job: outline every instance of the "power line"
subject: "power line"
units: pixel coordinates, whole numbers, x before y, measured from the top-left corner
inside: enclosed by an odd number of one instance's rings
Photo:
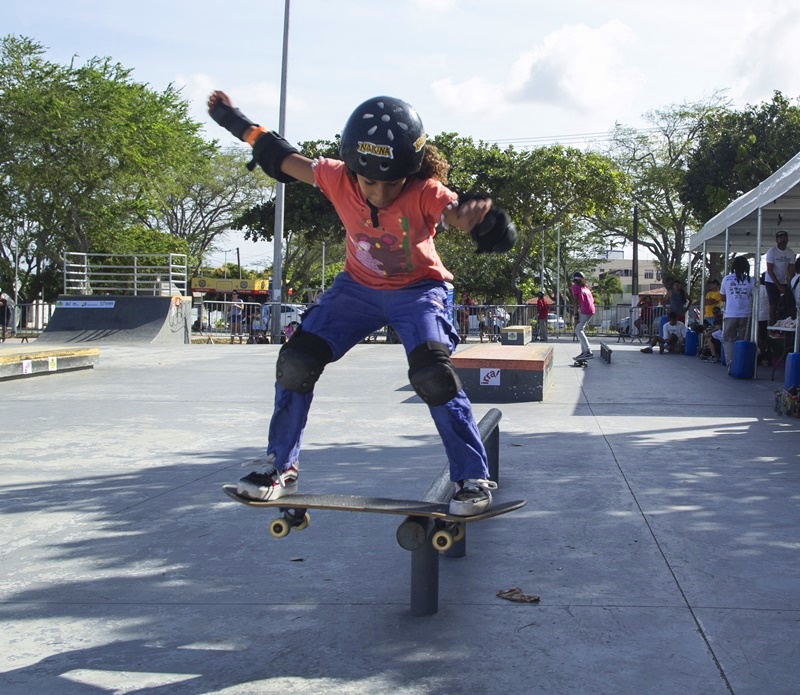
[[[555,144],[563,144],[568,145],[582,143],[588,144],[604,142],[611,142],[614,138],[613,131],[600,131],[598,132],[579,133],[560,135],[523,137],[519,138],[506,138],[486,140],[483,142],[500,146],[513,146],[520,149],[527,149]],[[649,128],[626,128],[626,131],[632,131],[638,135],[651,135],[663,132],[663,128],[655,127]]]

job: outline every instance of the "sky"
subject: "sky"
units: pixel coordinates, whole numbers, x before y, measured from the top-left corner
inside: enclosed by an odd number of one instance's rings
[[[355,107],[367,98],[384,94],[407,100],[417,109],[430,136],[449,131],[481,141],[527,147],[559,142],[579,147],[599,146],[616,123],[645,129],[647,112],[686,102],[698,102],[722,90],[736,108],[769,100],[776,89],[791,99],[800,96],[800,72],[796,68],[796,45],[800,30],[800,4],[795,0],[673,0],[666,2],[619,0],[397,0],[290,0],[285,137],[292,142],[334,138]],[[223,89],[253,121],[278,129],[285,0],[257,0],[235,4],[205,0],[69,0],[2,0],[0,33],[30,37],[47,47],[46,58],[62,63],[106,56],[133,70],[132,78],[159,91],[174,83],[190,103],[190,116],[204,124],[206,137],[226,145],[236,142],[206,116],[205,103],[212,89]],[[240,250],[243,266],[260,267],[271,258],[271,244],[250,242],[232,235],[220,247]],[[220,251],[210,259],[220,265],[225,255]]]

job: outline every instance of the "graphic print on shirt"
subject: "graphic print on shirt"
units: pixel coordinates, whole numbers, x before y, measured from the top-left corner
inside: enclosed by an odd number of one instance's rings
[[[352,236],[350,240],[354,247],[356,259],[363,265],[378,275],[389,276],[405,274],[413,270],[413,266],[411,262],[408,234],[408,219],[404,217],[399,220],[403,233],[399,240],[395,235],[387,233],[382,227],[372,228],[370,222],[366,220],[362,223],[363,229]]]

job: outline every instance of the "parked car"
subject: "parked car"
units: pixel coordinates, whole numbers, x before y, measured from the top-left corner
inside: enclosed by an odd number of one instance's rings
[[[303,313],[306,311],[307,307],[301,304],[290,304],[286,303],[281,305],[281,329],[284,330],[291,324],[295,324],[294,328],[299,325],[301,321]],[[269,303],[265,303],[262,308],[262,314],[261,321],[253,323],[253,330],[264,330],[268,331],[270,327],[270,316],[271,306]]]
[[[563,317],[559,316],[555,313],[549,313],[547,318],[548,330],[564,330],[566,326],[565,321]]]
[[[630,335],[631,325],[631,317],[624,317],[619,321],[617,325],[617,329],[618,333],[626,335]]]

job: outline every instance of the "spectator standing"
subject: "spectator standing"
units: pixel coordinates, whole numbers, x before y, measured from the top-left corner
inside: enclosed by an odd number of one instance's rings
[[[244,306],[243,300],[239,297],[237,292],[233,291],[231,295],[231,303],[229,313],[231,336],[231,343],[233,343],[234,335],[242,336],[242,317]]]
[[[543,342],[547,342],[548,338],[548,324],[547,324],[549,309],[548,303],[543,292],[537,292],[537,319],[538,337]]]
[[[720,292],[725,305],[723,324],[723,345],[729,374],[733,356],[734,343],[738,340],[746,340],[748,325],[751,316],[752,300],[754,289],[754,279],[750,277],[750,265],[748,259],[743,256],[737,256],[732,263],[733,272],[725,276],[722,281]]]
[[[639,316],[634,322],[637,331],[641,336],[642,332],[642,325],[644,325],[646,334],[649,335],[652,330],[652,326],[654,315],[654,309],[651,295],[646,295],[640,298],[637,307],[640,311]]]
[[[686,312],[691,304],[691,300],[683,287],[683,283],[676,279],[672,284],[672,288],[668,289],[662,300],[662,303],[667,313],[675,313],[678,321],[685,324],[686,318]]]
[[[784,230],[778,230],[775,236],[777,244],[766,252],[766,286],[769,299],[770,313],[769,317],[770,325],[774,325],[778,319],[787,318],[784,316],[778,316],[778,303],[781,295],[790,290],[789,283],[795,272],[795,252],[788,245],[788,233]]]

